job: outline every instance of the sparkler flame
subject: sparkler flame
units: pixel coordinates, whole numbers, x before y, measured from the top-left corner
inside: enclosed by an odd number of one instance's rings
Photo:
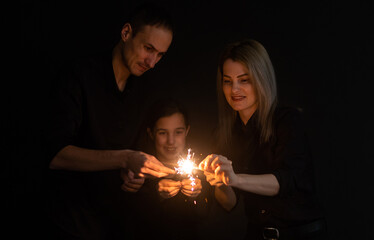
[[[193,159],[194,153],[191,154],[191,150],[189,147],[188,151],[187,156],[184,160],[184,158],[179,159],[177,163],[179,165],[175,169],[178,175],[179,174],[184,174],[188,175],[188,176],[193,174],[193,170],[196,169],[196,165],[192,159]]]
[[[188,176],[191,181],[192,191],[194,191],[194,187],[196,184],[195,179],[193,176],[193,170],[197,168],[196,165],[193,160],[194,153],[191,154],[191,150],[189,147],[188,151],[187,156],[184,160],[183,158],[179,159],[177,163],[179,165],[175,169],[178,175],[179,174],[184,175],[184,174]],[[195,202],[194,202],[195,204],[197,203]]]

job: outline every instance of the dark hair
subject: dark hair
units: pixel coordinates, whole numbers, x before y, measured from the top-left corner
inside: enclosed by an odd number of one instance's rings
[[[132,12],[128,21],[132,28],[134,36],[146,25],[155,26],[160,26],[165,28],[169,30],[173,33],[174,31],[174,27],[171,16],[162,5],[154,3],[147,2],[142,4],[135,8]]]
[[[185,108],[178,100],[171,98],[163,98],[158,100],[151,106],[147,116],[146,127],[151,129],[152,130],[153,130],[156,123],[160,118],[170,116],[176,113],[180,113],[183,115],[184,121],[186,126],[189,126],[189,121],[187,112]]]
[[[170,97],[160,98],[150,106],[148,111],[144,119],[139,132],[134,142],[132,147],[135,149],[146,152],[153,155],[156,153],[155,150],[154,143],[151,139],[147,131],[148,127],[152,132],[156,123],[160,118],[170,116],[176,113],[181,113],[184,119],[186,127],[190,126],[189,125],[189,120],[187,112],[185,108],[179,101],[175,99]]]

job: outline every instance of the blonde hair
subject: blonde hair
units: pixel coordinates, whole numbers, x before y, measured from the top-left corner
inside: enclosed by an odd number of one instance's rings
[[[218,107],[219,121],[218,134],[219,146],[224,146],[231,141],[233,128],[237,113],[227,102],[223,92],[222,86],[223,64],[228,59],[239,62],[248,68],[254,87],[257,99],[257,121],[256,123],[260,130],[260,143],[268,142],[273,135],[273,113],[277,104],[277,91],[275,74],[272,63],[266,50],[260,43],[252,39],[248,39],[228,44],[223,50],[219,58],[217,78],[217,89]]]

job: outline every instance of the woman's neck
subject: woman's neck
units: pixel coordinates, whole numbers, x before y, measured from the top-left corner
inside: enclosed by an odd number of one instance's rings
[[[240,118],[244,125],[246,125],[249,120],[253,115],[257,109],[257,106],[255,107],[241,111],[238,112]]]

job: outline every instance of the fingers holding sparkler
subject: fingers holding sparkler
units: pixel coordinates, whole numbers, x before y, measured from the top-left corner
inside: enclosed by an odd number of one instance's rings
[[[158,177],[158,178],[166,176],[170,174],[174,174],[175,172],[174,170],[169,168],[165,166],[158,160],[153,156],[140,151],[137,151],[127,150],[127,155],[125,163],[127,163],[122,167],[128,169],[134,172],[136,176],[143,177]]]
[[[209,154],[199,165],[199,168],[204,171],[205,176],[206,174],[207,180],[210,184],[215,186],[219,186],[223,183],[226,185],[231,185],[236,182],[237,178],[237,177],[232,167],[232,162],[225,157],[220,155],[213,154]]]
[[[218,178],[216,178],[215,173],[207,172],[209,171],[204,171],[204,174],[206,177],[207,182],[212,186],[216,186],[220,187],[221,186],[225,184]]]
[[[140,170],[139,176],[144,177],[151,177],[151,176],[160,178],[166,176],[170,174],[174,174],[175,172],[174,170],[169,168],[165,166],[154,157],[150,155],[148,155],[148,157],[143,166]]]
[[[221,157],[225,158],[222,156],[214,154],[210,154],[199,164],[199,168],[204,171],[214,172],[215,169],[220,165],[221,161],[220,157],[221,159]]]
[[[189,179],[183,179],[181,182],[182,185],[181,192],[185,195],[189,197],[196,197],[201,193],[202,189],[202,187],[201,180],[197,178],[196,179],[194,178],[193,180]]]
[[[163,179],[158,182],[158,191],[161,197],[162,197],[165,199],[167,199],[175,196],[180,190],[182,185],[180,181],[176,181],[171,179]]]

